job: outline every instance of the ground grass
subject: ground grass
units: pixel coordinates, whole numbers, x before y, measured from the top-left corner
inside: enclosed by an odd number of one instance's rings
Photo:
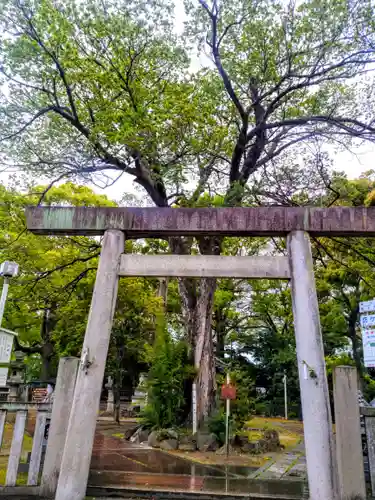
[[[281,444],[287,449],[293,448],[299,444],[303,436],[303,424],[299,421],[286,421],[285,419],[277,418],[268,418],[256,416],[247,422],[246,427],[249,429],[246,433],[251,440],[261,439],[262,433],[266,430],[276,430],[279,434]]]
[[[125,433],[114,433],[110,435],[112,436],[112,437],[120,439],[124,439],[125,437]]]

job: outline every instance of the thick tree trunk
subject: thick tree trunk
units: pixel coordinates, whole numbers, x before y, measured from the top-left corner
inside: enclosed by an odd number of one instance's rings
[[[49,348],[50,344],[46,344],[42,346],[41,351],[41,356],[42,360],[41,367],[41,372],[40,377],[41,381],[45,383],[49,381],[52,375],[51,372],[51,360],[53,352],[53,350],[51,354],[51,349]]]
[[[113,390],[114,402],[114,420],[119,426],[120,424],[120,415],[121,411],[120,394],[120,390],[117,384],[114,384]]]
[[[216,339],[216,357],[220,359],[224,359],[225,349],[226,325],[226,318],[225,314],[223,314],[221,309],[218,308],[214,310],[213,316],[214,324],[214,328]]]
[[[195,348],[194,359],[197,372],[197,402],[198,428],[202,426],[204,422],[210,415],[215,403],[216,382],[215,356],[212,335],[212,315],[214,296],[216,285],[216,280],[211,278],[209,279],[202,279],[200,282],[200,291],[199,296],[195,310]]]
[[[211,278],[196,280],[181,278],[179,282],[179,288],[182,301],[182,309],[188,343],[192,348],[192,358],[197,372],[196,381],[197,392],[196,396],[197,406],[197,416],[198,428],[202,427],[214,408],[216,389],[216,381],[215,356],[212,335],[212,317],[216,280]],[[170,242],[171,249],[174,254],[182,254],[189,255],[191,251],[192,239],[174,238]],[[202,254],[213,254],[218,255],[220,251],[220,240],[203,238],[199,242],[199,247]]]

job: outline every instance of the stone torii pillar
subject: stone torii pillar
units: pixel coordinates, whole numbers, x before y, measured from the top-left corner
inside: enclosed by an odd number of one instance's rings
[[[68,428],[55,500],[81,500],[85,498],[100,399],[112,324],[117,296],[119,263],[120,257],[124,250],[124,232],[116,230],[105,231],[102,247],[93,295],[82,352]]]
[[[309,487],[309,499],[314,500],[325,499],[330,500],[335,498],[336,479],[335,475],[334,458],[335,451],[333,441],[331,411],[320,322],[309,235],[302,231],[293,231],[287,236],[289,263],[290,261],[293,312],[299,379],[303,417],[307,467]]]

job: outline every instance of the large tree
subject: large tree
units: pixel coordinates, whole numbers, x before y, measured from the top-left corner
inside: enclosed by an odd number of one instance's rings
[[[24,209],[28,204],[36,202],[47,186],[34,187],[29,194],[0,186],[0,260],[14,260],[20,265],[20,276],[12,280],[4,317],[4,325],[20,334],[15,346],[29,355],[39,355],[41,362],[40,378],[45,381],[56,375],[57,359],[61,356],[80,354],[94,285],[97,262],[100,251],[100,242],[96,238],[84,237],[69,238],[61,237],[42,237],[26,232]],[[161,308],[161,300],[156,295],[156,284],[149,280],[131,278],[122,280],[119,289],[114,328],[109,354],[107,370],[112,376],[116,375],[116,385],[127,382],[130,387],[135,384],[140,366],[145,365],[142,354],[146,344],[152,345],[155,327],[154,316]],[[59,204],[94,206],[114,206],[106,196],[96,194],[89,188],[68,183],[49,189],[44,202],[50,205]],[[129,350],[123,355],[121,346],[126,341]],[[127,251],[131,252],[134,246],[131,242],[127,242]],[[123,380],[119,381],[119,370]]]
[[[83,3],[72,0],[62,3],[45,0],[3,0],[0,15],[3,32],[1,46],[3,95],[1,140],[4,163],[48,176],[55,181],[68,176],[96,182],[110,182],[108,171],[131,175],[157,206],[198,206],[203,192],[220,193],[221,204],[231,206],[243,203],[250,180],[250,190],[262,180],[263,192],[272,191],[268,201],[280,203],[279,193],[267,185],[268,171],[276,172],[292,160],[297,164],[303,162],[319,174],[323,171],[320,161],[316,162],[310,150],[324,143],[349,145],[353,138],[372,141],[374,137],[371,88],[374,53],[373,10],[371,1],[309,0],[298,4],[267,0],[187,0],[187,31],[182,39],[175,36],[168,2],[89,0]],[[179,280],[188,339],[194,348],[199,387],[198,404],[200,422],[208,414],[213,403],[215,390],[211,320],[215,283],[211,278],[199,281]],[[182,237],[169,240],[171,252],[185,254],[193,250],[205,254],[220,254],[222,239],[201,237],[197,242]],[[195,71],[189,60],[197,45],[213,61],[200,71]],[[207,196],[204,203],[215,204],[215,197]],[[256,203],[256,193],[250,198]]]

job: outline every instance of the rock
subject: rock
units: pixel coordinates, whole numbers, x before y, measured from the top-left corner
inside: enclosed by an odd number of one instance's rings
[[[258,454],[263,453],[267,451],[267,441],[263,439],[257,440],[249,440],[247,436],[243,435],[236,435],[231,441],[232,446],[237,449],[238,449],[243,453]]]
[[[219,447],[219,443],[217,438],[215,434],[210,434],[198,432],[193,436],[196,440],[198,450],[204,452],[212,451],[216,451]]]
[[[125,440],[130,440],[133,435],[138,431],[141,426],[140,425],[136,425],[126,430],[124,436]]]
[[[263,439],[267,442],[268,448],[267,452],[268,451],[273,451],[277,450],[280,446],[280,444],[279,433],[275,430],[265,430],[263,434]]]
[[[142,443],[148,442],[148,437],[150,433],[148,430],[144,429],[142,429],[142,431],[139,436],[139,442]]]
[[[181,451],[191,452],[195,452],[197,449],[196,444],[192,442],[190,443],[185,443],[179,444],[178,449]]]
[[[159,431],[159,436],[164,438],[165,439],[173,439],[178,440],[178,433],[173,429],[167,429]]]
[[[159,448],[160,447],[160,443],[159,438],[158,439],[159,433],[156,431],[152,431],[148,437],[148,445],[151,447],[155,448]]]
[[[160,449],[166,450],[168,451],[173,450],[177,450],[178,448],[178,440],[176,439],[174,439],[170,438],[172,439],[167,439],[160,442]]]
[[[148,440],[149,435],[149,431],[143,428],[144,427],[139,427],[135,433],[134,433],[130,439],[130,442],[135,443],[139,443],[147,442]]]
[[[235,435],[230,441],[230,443],[233,447],[237,447],[240,448],[246,444],[248,443],[248,439],[244,436],[239,435]]]
[[[195,451],[197,450],[197,446],[196,439],[194,436],[190,435],[184,435],[186,436],[181,436],[179,440],[179,450],[184,451]]]
[[[256,447],[255,453],[265,453],[272,450],[269,450],[269,446],[267,441],[263,439],[261,439],[256,442],[255,441]]]
[[[219,448],[216,452],[217,455],[221,456],[226,455],[226,447],[224,444],[223,446]],[[229,455],[234,455],[239,450],[230,445],[229,448]]]

